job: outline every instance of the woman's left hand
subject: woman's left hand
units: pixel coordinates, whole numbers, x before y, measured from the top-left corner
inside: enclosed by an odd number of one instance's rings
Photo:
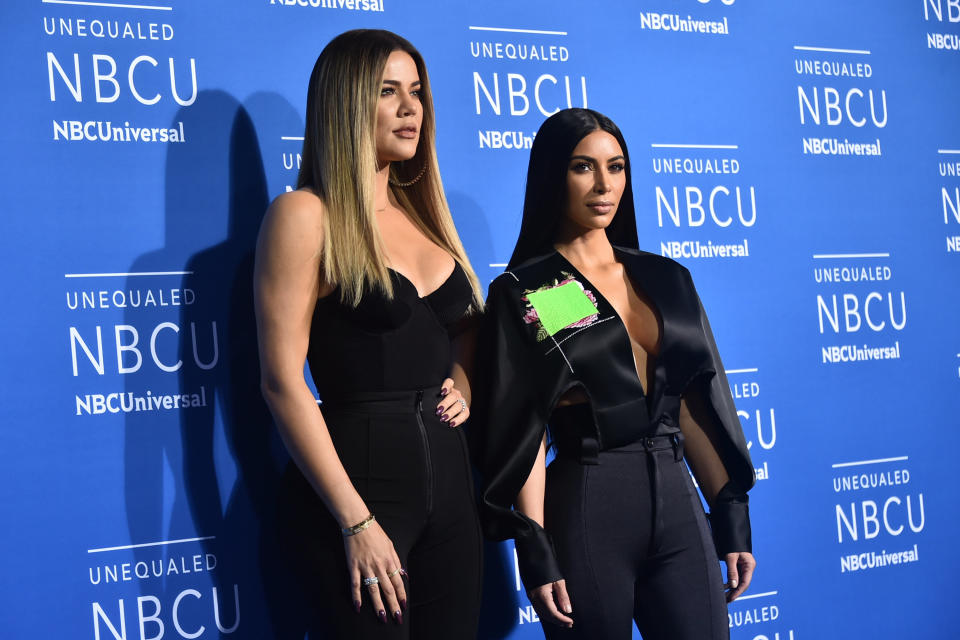
[[[727,571],[728,581],[724,586],[728,589],[726,593],[726,599],[728,603],[733,601],[743,593],[748,587],[751,581],[756,565],[756,561],[752,553],[748,552],[726,553],[725,561],[727,565]]]
[[[446,378],[441,385],[441,392],[442,396],[437,408],[437,415],[451,427],[456,427],[462,425],[470,415],[468,402],[454,386],[454,382],[452,378]]]

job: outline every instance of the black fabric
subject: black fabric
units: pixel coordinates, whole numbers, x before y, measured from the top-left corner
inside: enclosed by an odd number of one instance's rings
[[[417,392],[349,394],[333,405],[324,406],[324,414],[339,455],[355,487],[393,543],[403,565],[408,571],[407,587],[408,605],[402,625],[379,622],[365,592],[361,613],[356,613],[352,604],[340,527],[293,463],[285,475],[280,508],[284,547],[303,600],[311,607],[309,626],[311,640],[371,638],[393,640],[475,638],[480,602],[482,541],[477,517],[464,432],[446,425],[434,414],[438,388],[423,391],[422,411],[416,411]],[[420,414],[425,431],[421,432],[416,413]]]
[[[752,535],[749,517],[749,496],[731,480],[718,492],[711,510],[710,519],[718,557],[723,559],[727,553],[746,551],[752,552]]]
[[[417,389],[436,385],[449,375],[452,355],[448,330],[455,330],[461,325],[471,301],[472,291],[468,278],[456,262],[453,271],[439,288],[421,298],[413,284],[397,271],[390,271],[394,289],[393,300],[376,291],[366,292],[356,309],[341,303],[338,289],[319,300],[312,319],[308,359],[316,388],[321,399],[327,400],[359,390],[378,391]]]
[[[547,421],[559,398],[572,387],[580,386],[590,400],[591,420],[577,423],[575,434],[552,428],[556,441],[572,438],[601,452],[627,444],[643,437],[677,433],[681,398],[688,393],[698,393],[709,410],[721,440],[719,455],[729,475],[744,491],[754,484],[754,469],[707,318],[687,269],[670,259],[640,251],[615,248],[632,282],[652,301],[662,322],[660,345],[648,398],[637,376],[629,336],[612,307],[592,285],[558,252],[532,260],[496,278],[491,285],[477,353],[479,358],[472,422],[480,441],[475,449],[484,484],[481,514],[486,534],[494,539],[521,538],[528,558],[520,561],[521,576],[528,589],[562,577],[554,563],[545,562],[539,571],[530,565],[552,553],[537,524],[512,507],[532,468]],[[525,293],[571,279],[575,279],[596,298],[597,318],[537,341],[539,325],[530,319]],[[616,505],[621,494],[614,494],[606,498]]]
[[[339,457],[354,486],[392,542],[408,573],[408,608],[402,625],[379,623],[368,600],[359,615],[353,609],[340,526],[293,464],[287,472],[281,510],[285,544],[309,617],[310,639],[404,639],[474,638],[479,614],[482,546],[465,434],[461,428],[450,428],[435,415],[440,383],[450,375],[452,354],[449,334],[464,322],[473,295],[469,280],[458,263],[439,289],[421,298],[411,282],[393,270],[394,299],[377,292],[367,292],[356,309],[340,303],[338,290],[317,302],[311,326],[308,362],[322,404],[320,409]]]
[[[578,639],[591,640],[630,640],[634,621],[645,640],[726,640],[730,637],[721,572],[715,558],[703,509],[686,467],[678,454],[678,438],[662,436],[599,452],[596,465],[581,465],[578,451],[561,448],[548,468],[545,501],[545,527],[551,532],[573,609],[574,626],[569,630],[545,621],[542,626],[548,640]]]

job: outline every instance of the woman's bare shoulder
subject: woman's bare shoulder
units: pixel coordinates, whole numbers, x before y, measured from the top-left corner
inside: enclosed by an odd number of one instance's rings
[[[323,202],[311,189],[299,189],[283,193],[276,197],[270,205],[265,216],[261,233],[282,240],[285,245],[292,240],[298,244],[311,244],[318,248],[322,244],[323,234],[323,217],[325,213]]]
[[[293,218],[293,223],[299,222],[321,224],[325,209],[322,201],[310,188],[303,188],[283,193],[276,197],[268,208],[267,216],[275,218]]]

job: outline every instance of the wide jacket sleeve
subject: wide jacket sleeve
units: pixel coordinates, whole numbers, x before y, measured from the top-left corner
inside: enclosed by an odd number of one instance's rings
[[[754,485],[755,479],[753,466],[725,372],[707,315],[691,280],[690,284],[698,312],[706,359],[697,383],[690,386],[690,391],[699,394],[709,408],[714,425],[719,425],[723,450],[718,452],[731,480],[714,497],[710,515],[710,521],[717,553],[721,558],[732,552],[752,551],[751,532],[747,491]]]
[[[485,534],[495,540],[515,538],[520,575],[525,585],[530,589],[562,578],[548,534],[539,524],[513,508],[519,491],[525,483],[536,459],[544,432],[547,390],[540,384],[550,377],[543,375],[541,359],[534,354],[524,322],[524,306],[519,288],[511,282],[508,273],[491,283],[478,341],[476,387],[471,421],[474,432],[475,455],[482,478],[481,518]]]

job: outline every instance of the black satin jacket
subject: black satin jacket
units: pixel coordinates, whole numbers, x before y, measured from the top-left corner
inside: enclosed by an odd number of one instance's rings
[[[560,397],[571,388],[580,385],[590,400],[596,432],[582,434],[585,446],[595,443],[601,451],[649,436],[677,433],[681,395],[696,389],[709,407],[723,443],[719,453],[732,482],[738,489],[731,500],[717,502],[712,511],[712,526],[719,553],[751,550],[745,490],[754,484],[754,472],[737,413],[708,321],[687,269],[666,257],[630,249],[614,248],[631,279],[650,298],[662,321],[659,350],[648,400],[636,372],[629,336],[620,318],[595,287],[558,252],[536,258],[500,275],[491,283],[478,346],[478,374],[472,421],[475,432],[478,463],[484,480],[481,508],[485,534],[494,539],[516,539],[521,578],[529,588],[557,580],[561,577],[548,536],[539,525],[512,507],[535,461],[545,427]],[[575,280],[594,303],[598,312],[549,335],[526,294]]]

